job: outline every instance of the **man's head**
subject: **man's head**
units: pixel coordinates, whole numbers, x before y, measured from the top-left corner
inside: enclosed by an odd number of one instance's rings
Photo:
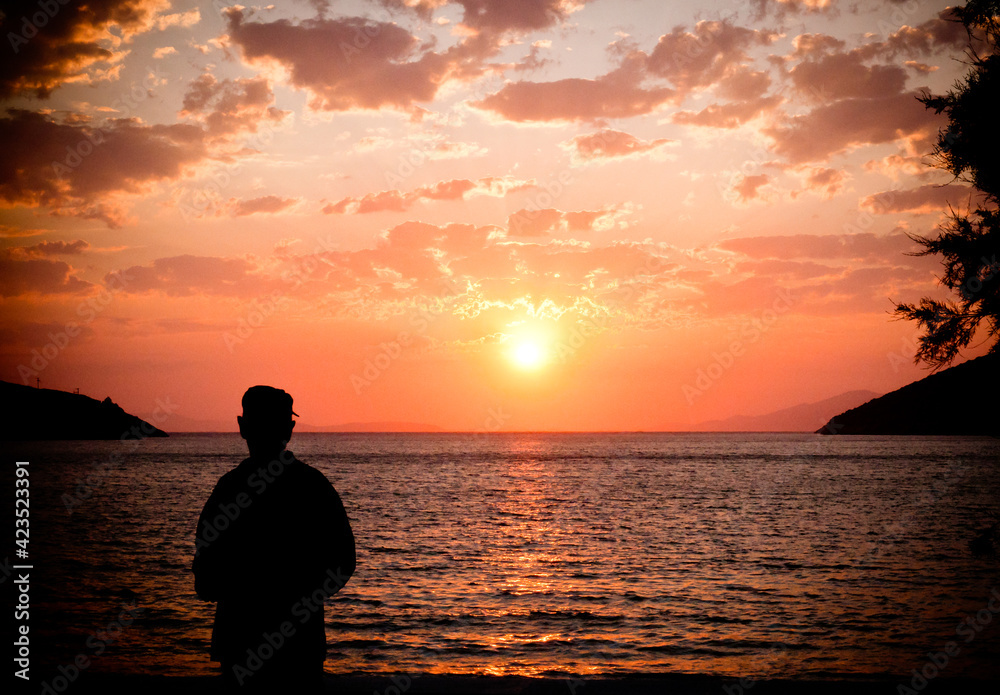
[[[241,435],[247,442],[251,455],[274,455],[283,450],[290,438],[295,424],[291,417],[297,415],[292,408],[293,398],[283,390],[268,386],[258,385],[248,389],[242,399],[243,415],[237,417]]]

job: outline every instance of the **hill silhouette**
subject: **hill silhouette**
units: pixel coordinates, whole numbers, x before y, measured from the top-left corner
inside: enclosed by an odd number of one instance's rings
[[[738,415],[726,418],[699,422],[691,427],[691,431],[740,432],[813,432],[817,425],[827,420],[832,414],[865,402],[880,394],[872,391],[858,390],[846,392],[817,402],[801,404],[765,414],[756,416]]]
[[[977,358],[933,374],[836,416],[816,433],[825,434],[959,435],[1000,435],[1000,420],[997,416],[995,389],[1000,373],[1000,354],[992,354]]]
[[[4,416],[0,420],[0,440],[81,440],[142,439],[148,437],[167,437],[166,433],[147,422],[126,412],[109,398],[99,401],[84,395],[49,389],[37,389],[0,380],[0,400],[4,405]]]

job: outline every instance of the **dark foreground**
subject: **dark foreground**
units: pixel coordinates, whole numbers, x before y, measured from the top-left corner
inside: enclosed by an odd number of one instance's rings
[[[619,693],[697,695],[707,694],[718,695],[820,695],[845,693],[852,695],[979,694],[1000,693],[1000,673],[996,681],[939,678],[926,682],[918,689],[913,689],[909,678],[798,680],[741,681],[726,678],[692,675],[661,675],[567,679],[507,676],[421,675],[413,676],[326,676],[324,692],[355,695],[465,695],[610,695]],[[195,695],[220,692],[218,680],[212,678],[85,674],[71,688],[72,695],[140,693],[144,695],[176,694]]]

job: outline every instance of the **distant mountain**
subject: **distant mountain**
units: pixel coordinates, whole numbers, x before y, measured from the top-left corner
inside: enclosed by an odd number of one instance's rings
[[[81,440],[142,439],[148,437],[167,437],[166,433],[147,422],[126,412],[109,398],[99,401],[84,395],[49,389],[41,389],[0,381],[0,400],[4,405],[4,414],[0,419],[0,440]]]
[[[443,428],[424,423],[385,421],[383,422],[351,422],[337,425],[319,426],[304,424],[296,424],[295,432],[422,432],[441,432]]]
[[[301,433],[346,432],[439,432],[443,429],[430,424],[420,423],[387,421],[383,422],[355,422],[333,425],[313,425],[297,420],[294,432]],[[172,413],[164,425],[172,433],[218,432],[225,433],[232,432],[239,432],[235,414],[230,421],[193,419]]]
[[[904,387],[834,416],[818,433],[833,434],[961,435],[1000,435],[1000,410],[997,406],[997,386],[1000,381],[1000,354],[992,354],[974,359],[928,376]]]
[[[746,432],[814,432],[817,426],[827,421],[833,414],[863,403],[879,395],[875,392],[864,390],[854,390],[814,403],[801,404],[759,416],[748,416],[740,415],[727,418],[702,422],[693,426],[691,431]]]

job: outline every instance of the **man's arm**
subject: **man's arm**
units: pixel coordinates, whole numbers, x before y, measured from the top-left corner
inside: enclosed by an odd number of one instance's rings
[[[338,592],[354,573],[356,568],[356,548],[354,535],[345,509],[339,495],[334,487],[327,481],[328,491],[323,505],[326,519],[327,536],[324,540],[327,545],[326,549],[327,553],[326,570],[333,572],[338,579]]]
[[[221,497],[219,493],[219,484],[214,489],[200,514],[195,535],[195,552],[192,564],[192,570],[195,576],[195,592],[202,601],[217,601],[219,597],[220,578],[218,574],[218,540],[219,530],[214,527],[212,520],[218,511]]]

